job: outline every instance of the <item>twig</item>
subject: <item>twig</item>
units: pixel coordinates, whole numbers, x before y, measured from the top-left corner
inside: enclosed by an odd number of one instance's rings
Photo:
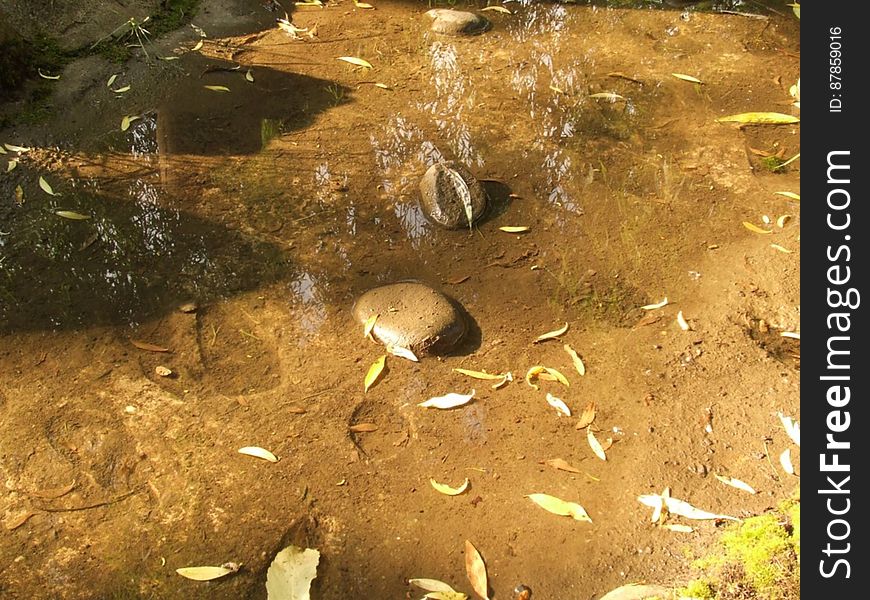
[[[35,507],[38,509],[47,512],[70,512],[86,510],[111,505],[119,502],[141,491],[143,489],[140,487],[127,492],[109,500],[104,501],[81,506],[71,507]]]

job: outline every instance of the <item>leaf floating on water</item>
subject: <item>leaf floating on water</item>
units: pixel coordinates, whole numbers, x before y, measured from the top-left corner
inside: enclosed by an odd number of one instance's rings
[[[574,349],[569,344],[565,344],[563,348],[569,355],[576,370],[581,376],[585,376],[586,370],[585,365],[582,360]]]
[[[503,374],[490,374],[485,372],[469,370],[460,368],[454,368],[453,371],[458,373],[464,375],[477,379],[484,380],[501,380],[506,376]]]
[[[704,84],[701,80],[689,75],[678,73],[672,73],[673,77],[689,82],[699,84]]]
[[[800,119],[793,116],[780,113],[768,112],[748,112],[722,117],[715,120],[718,122],[733,122],[743,124],[787,124],[798,123]]]
[[[117,89],[113,89],[112,91],[116,93],[124,93],[130,90],[132,86],[128,85],[127,85]]]
[[[753,232],[761,234],[771,234],[773,230],[767,230],[757,226],[750,222],[744,221],[743,226]]]
[[[465,564],[467,577],[475,593],[484,600],[488,600],[488,582],[485,564],[479,552],[470,541],[465,540]]]
[[[230,92],[230,89],[228,87],[220,85],[204,85],[203,87],[206,89],[213,91],[220,92]]]
[[[187,567],[176,569],[176,573],[188,579],[199,581],[208,581],[220,578],[237,571],[239,567],[233,564],[234,568],[227,566],[211,566]]]
[[[569,417],[571,416],[571,412],[569,408],[564,401],[556,397],[549,393],[546,394],[546,400],[550,406],[556,409],[559,413]]]
[[[250,82],[254,82],[254,78],[251,69],[248,69],[245,74],[245,79]]]
[[[517,234],[522,233],[526,233],[530,231],[530,227],[526,226],[503,226],[498,228],[499,230],[507,233]]]
[[[751,494],[757,494],[756,490],[746,483],[741,480],[734,478],[719,475],[715,474],[716,479],[724,484],[747,492]]]
[[[553,381],[558,381],[567,387],[571,386],[565,376],[555,369],[539,365],[535,365],[529,369],[525,377],[527,384],[535,389],[540,389],[537,385],[531,382],[534,379],[546,379],[545,376],[549,376]]]
[[[694,528],[690,526],[681,524],[666,524],[662,526],[662,527],[671,531],[685,533],[690,533],[694,532]]]
[[[118,76],[117,74],[112,74],[114,75],[111,75],[106,84],[106,88],[107,87],[111,88],[112,84],[114,83]]]
[[[551,339],[557,338],[567,332],[570,325],[566,322],[564,326],[560,329],[548,332],[541,335],[534,340],[533,343],[537,343]]]
[[[167,348],[146,342],[135,340],[131,340],[132,345],[140,349],[153,352],[166,353],[171,351]]]
[[[77,212],[71,211],[61,210],[59,211],[55,211],[55,214],[61,217],[72,220],[85,220],[90,219],[90,215],[85,215]]]
[[[795,470],[791,460],[791,450],[792,449],[788,448],[782,452],[779,457],[780,464],[785,472],[790,475],[795,475]]]
[[[364,324],[364,337],[368,338],[373,341],[376,341],[372,335],[372,331],[375,324],[380,314],[374,314],[367,318]]]
[[[800,195],[796,193],[787,191],[776,191],[778,192],[774,192],[774,194],[781,195],[793,200],[798,201],[800,201]]]
[[[193,52],[200,50],[203,46],[203,42],[204,41],[200,40],[191,48],[191,51],[195,51]]]
[[[547,465],[559,470],[578,474],[582,474],[582,471],[572,466],[564,460],[560,458],[556,458],[545,461]]]
[[[594,401],[588,403],[584,409],[575,427],[577,430],[588,427],[594,420],[596,415],[596,405]]]
[[[770,246],[776,250],[788,254],[790,254],[794,252],[786,248],[780,245],[776,244],[771,244]]]
[[[622,95],[612,92],[601,92],[592,94],[588,97],[595,99],[602,99],[607,100],[613,102],[620,101],[625,99]]]
[[[141,116],[133,116],[127,115],[122,118],[120,127],[122,132],[128,130],[132,122],[139,119]]]
[[[365,60],[361,58],[350,56],[343,56],[336,59],[358,66],[371,69],[373,68],[372,64]]]
[[[378,428],[375,424],[371,423],[360,423],[349,426],[349,431],[353,433],[367,433],[376,431]]]
[[[52,196],[58,196],[59,194],[54,192],[51,186],[44,178],[45,177],[40,176],[38,182],[41,189],[46,193]]]
[[[607,458],[604,449],[601,444],[595,436],[591,428],[587,427],[587,440],[589,445],[597,457],[606,462]]]
[[[488,6],[481,9],[480,8],[481,12],[490,11],[498,12],[509,15],[513,14],[512,12],[503,6],[494,5],[492,6]]]
[[[459,495],[466,491],[469,485],[469,480],[467,477],[459,487],[455,488],[438,482],[432,478],[430,478],[430,484],[435,490],[444,495],[453,496]]]
[[[392,354],[399,357],[404,358],[413,362],[419,362],[418,357],[410,349],[398,346],[392,344],[388,344],[386,347],[387,351]]]
[[[238,453],[262,459],[274,463],[278,462],[278,458],[271,452],[263,448],[254,446],[255,447],[245,447],[238,449]]]
[[[364,381],[364,393],[366,393],[370,387],[374,384],[383,371],[385,367],[386,355],[383,355],[375,361],[369,368]]]
[[[320,555],[319,551],[309,548],[305,549],[292,545],[279,551],[268,568],[266,582],[267,600],[310,600],[310,587],[312,580],[316,578]]]
[[[794,443],[800,448],[800,429],[799,422],[795,421],[792,417],[784,415],[781,411],[777,414],[787,434]]]
[[[663,300],[657,303],[646,305],[641,307],[642,310],[652,310],[656,309],[661,308],[667,305],[669,301],[666,296]]]
[[[450,393],[443,396],[434,397],[424,402],[418,404],[418,406],[426,408],[451,409],[467,404],[475,396],[476,390],[473,389],[470,394],[466,394]]]
[[[576,520],[592,523],[592,521],[588,514],[582,506],[576,503],[565,501],[556,497],[539,493],[527,495],[530,499],[543,509],[554,514],[562,516],[569,516]]]

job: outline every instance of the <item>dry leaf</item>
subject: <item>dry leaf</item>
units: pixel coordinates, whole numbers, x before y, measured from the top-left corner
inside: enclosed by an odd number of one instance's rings
[[[689,331],[690,327],[688,323],[684,317],[682,311],[679,311],[677,315],[677,322],[682,331]]]
[[[547,403],[561,413],[569,417],[571,416],[571,412],[565,402],[549,393],[547,393],[546,398]]]
[[[363,433],[374,432],[379,428],[375,424],[371,423],[360,423],[349,426],[349,431],[353,433]]]
[[[279,551],[268,568],[266,582],[267,600],[310,600],[310,587],[312,580],[316,578],[320,555],[319,551],[309,548],[304,549],[294,545],[290,545]]]
[[[576,425],[576,429],[582,429],[589,426],[594,420],[596,415],[596,406],[594,402],[589,402],[584,409],[577,424]]]
[[[509,382],[513,381],[513,377],[511,372],[507,372],[499,381],[491,386],[494,389],[499,389],[505,385]]]
[[[719,475],[715,474],[716,479],[717,479],[724,484],[747,492],[751,494],[755,494],[758,492],[748,484],[738,479]]]
[[[130,115],[126,115],[122,118],[120,128],[122,132],[128,130],[132,122],[136,120],[140,119],[140,116]]]
[[[248,69],[245,74],[245,79],[250,82],[254,82],[254,78],[251,69]]]
[[[564,326],[560,329],[548,332],[541,335],[534,340],[533,343],[537,343],[551,339],[557,338],[567,332],[569,325],[566,321]]]
[[[795,470],[791,460],[791,450],[792,449],[788,448],[782,452],[779,457],[780,464],[785,472],[790,475],[795,475]]]
[[[600,92],[589,95],[590,98],[597,99],[602,99],[614,102],[626,99],[622,95],[612,92]]]
[[[778,192],[774,192],[774,194],[781,195],[788,198],[796,201],[800,201],[800,195],[796,193],[787,191],[776,191]]]
[[[58,75],[54,76],[43,73],[41,69],[38,69],[38,74],[41,78],[49,80],[58,80],[60,79],[60,75]]]
[[[59,194],[54,192],[52,188],[48,182],[40,175],[38,182],[41,189],[46,193],[52,196],[58,196]]]
[[[118,76],[117,74],[112,74],[114,75],[111,75],[106,84],[106,88],[107,87],[111,88],[112,84],[114,83]]]
[[[569,344],[565,344],[563,348],[569,355],[576,370],[581,376],[585,376],[586,370],[585,366],[583,362],[577,353],[573,349]]]
[[[794,252],[778,244],[771,244],[770,246],[776,250],[783,253],[790,254]]]
[[[792,417],[784,415],[781,411],[778,415],[787,434],[798,447],[800,447],[800,427],[798,422],[794,421]]]
[[[228,87],[220,85],[204,85],[203,87],[206,89],[213,91],[222,92],[230,92],[230,89]]]
[[[391,88],[387,85],[383,83],[378,82],[374,84],[377,87],[387,90],[391,90]]]
[[[124,93],[130,90],[132,86],[128,85],[117,89],[113,89],[112,91],[116,93]]]
[[[28,152],[33,148],[12,144],[4,143],[4,147],[8,150],[14,152],[23,153]]]
[[[742,124],[787,124],[798,123],[800,119],[793,116],[780,113],[768,112],[748,112],[722,117],[715,120],[718,122],[734,122]]]
[[[410,349],[399,346],[396,346],[392,344],[388,344],[385,349],[390,353],[396,356],[415,362],[419,362],[418,357]]]
[[[501,374],[491,374],[484,372],[470,370],[459,368],[454,368],[453,371],[476,379],[487,380],[499,380],[503,379],[507,375]]]
[[[12,531],[24,525],[35,513],[35,512],[27,510],[20,513],[14,516],[10,516],[4,519],[4,526],[8,531]]]
[[[164,353],[171,351],[167,348],[149,343],[136,340],[131,340],[132,345],[140,349],[153,352],[160,352]]]
[[[793,339],[800,340],[800,334],[801,333],[797,332],[784,331],[780,333],[780,337],[785,337]]]
[[[546,464],[556,469],[578,474],[582,473],[582,471],[572,466],[564,460],[560,458],[546,460]]]
[[[481,599],[488,600],[488,584],[485,564],[480,554],[471,542],[467,540],[465,542],[465,561],[466,573],[473,590]]]
[[[586,521],[592,523],[591,519],[585,510],[581,505],[563,500],[553,496],[538,493],[528,495],[529,498],[539,506],[549,512],[562,516],[569,516],[578,521]]]
[[[565,92],[561,89],[560,88],[550,84],[549,89],[559,94],[565,94]]]
[[[22,188],[20,184],[15,187],[14,193],[15,201],[18,206],[23,205],[24,201],[24,193]]]
[[[362,2],[357,1],[359,0],[354,0],[354,5],[359,8],[364,9],[374,9],[374,6],[370,4]]]
[[[55,211],[55,214],[61,217],[72,220],[85,220],[90,219],[90,216],[75,212],[71,211],[62,210],[58,211]]]
[[[684,533],[690,533],[694,532],[694,528],[687,525],[679,524],[666,524],[661,526],[671,531],[679,532]]]
[[[364,324],[364,337],[366,337],[373,341],[376,341],[372,335],[372,331],[375,324],[380,314],[374,314],[367,318]]]
[[[526,226],[503,226],[498,229],[504,232],[517,234],[522,233],[526,233],[530,231],[530,227]]]
[[[456,393],[450,393],[446,395],[438,397],[434,397],[424,402],[418,404],[418,406],[426,408],[451,409],[466,404],[475,396],[476,390],[473,389],[470,394],[465,395]]]
[[[786,214],[781,216],[777,218],[776,223],[777,227],[781,228],[780,229],[784,228],[785,224],[791,219],[791,215]]]
[[[772,232],[771,230],[767,230],[757,226],[749,222],[744,221],[742,225],[751,231],[756,233],[763,234],[771,234]]]
[[[535,365],[529,369],[525,377],[527,384],[535,389],[540,389],[536,384],[532,383],[532,379],[548,379],[558,381],[567,387],[570,385],[565,376],[555,369],[539,365]]]
[[[229,564],[224,566],[213,566],[187,567],[176,569],[178,574],[186,578],[197,581],[208,581],[223,577],[238,570],[238,566]]]
[[[464,276],[458,276],[447,280],[446,283],[453,285],[457,285],[462,283],[470,279],[470,275],[466,275]]]
[[[362,67],[370,69],[374,67],[367,61],[363,59],[357,57],[349,56],[343,56],[336,59],[346,62]]]
[[[278,458],[271,452],[261,447],[243,447],[238,450],[238,453],[263,459],[273,463],[278,462]]]
[[[18,165],[18,160],[16,159],[12,159],[14,160],[10,160],[7,162],[7,166],[6,173],[10,172],[15,169]]]
[[[640,307],[643,310],[652,310],[656,309],[661,308],[667,305],[669,301],[666,296],[663,300],[657,303],[647,305]]]
[[[203,45],[203,41],[201,40],[199,40],[191,49],[191,51],[197,51],[201,49]]]
[[[510,15],[514,13],[502,6],[494,5],[492,6],[488,6],[481,9],[481,12],[490,11],[500,12],[501,13]]]
[[[459,487],[455,488],[445,484],[440,483],[430,477],[430,484],[435,490],[444,495],[453,496],[459,495],[466,491],[469,485],[469,480],[467,477]]]
[[[385,367],[386,355],[383,355],[375,361],[369,368],[364,381],[364,393],[366,393],[379,377],[383,371]]]
[[[604,449],[601,444],[594,435],[591,429],[587,427],[587,440],[589,445],[597,457],[604,461],[608,460],[607,459]]]
[[[689,82],[699,84],[703,84],[702,81],[692,76],[678,73],[672,73],[672,76],[679,79]]]
[[[725,515],[712,513],[698,509],[684,501],[668,496],[654,494],[638,496],[638,499],[641,503],[654,508],[662,501],[669,512],[673,514],[696,520],[729,520],[740,521],[736,517]]]

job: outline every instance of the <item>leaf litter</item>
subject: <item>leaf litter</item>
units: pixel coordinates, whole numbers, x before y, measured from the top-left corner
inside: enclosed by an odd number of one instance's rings
[[[409,584],[416,586],[428,592],[423,598],[434,600],[467,600],[468,596],[465,594],[457,591],[447,584],[439,580],[422,578],[409,579]]]
[[[795,421],[792,417],[784,415],[782,412],[778,412],[778,416],[787,434],[794,443],[800,448],[800,427],[799,422]]]
[[[556,397],[549,393],[547,393],[546,398],[547,403],[558,411],[560,415],[571,416],[571,412],[569,408],[564,401]]]
[[[579,504],[563,500],[557,497],[541,493],[527,495],[536,505],[551,513],[562,516],[569,516],[576,520],[592,523],[592,520],[584,508]]]
[[[605,450],[594,434],[591,428],[587,427],[586,429],[587,433],[587,441],[594,454],[603,461],[607,461]]]
[[[381,375],[385,367],[386,355],[382,355],[370,366],[364,380],[364,394],[371,388]]]
[[[687,502],[670,496],[669,494],[652,494],[638,496],[638,501],[645,505],[655,509],[662,504],[672,514],[695,520],[728,520],[739,521],[740,519],[727,515],[713,513],[696,508]]]
[[[451,409],[467,404],[475,396],[476,390],[472,389],[470,394],[449,393],[443,396],[434,397],[429,399],[417,405],[424,408]]]
[[[590,401],[584,409],[575,427],[579,430],[587,427],[594,421],[596,414],[596,405],[594,401]]]
[[[579,375],[585,376],[586,372],[585,365],[582,360],[574,349],[569,344],[565,344],[563,348],[570,356],[573,364]]]
[[[430,478],[430,483],[433,488],[440,493],[445,495],[452,496],[460,495],[466,491],[470,483],[467,477],[460,486],[455,488],[448,485],[437,482],[434,478]]]
[[[560,470],[577,474],[581,474],[582,471],[571,465],[563,459],[559,458],[545,460],[545,464],[554,468]]]
[[[532,343],[537,343],[552,339],[558,338],[559,337],[567,332],[570,325],[566,322],[563,327],[543,334],[537,337]]]
[[[539,379],[557,381],[569,388],[570,385],[566,377],[556,369],[547,367],[541,365],[537,365],[530,368],[527,372],[525,378],[527,384],[535,389],[539,389],[539,386],[533,383],[532,380]]]

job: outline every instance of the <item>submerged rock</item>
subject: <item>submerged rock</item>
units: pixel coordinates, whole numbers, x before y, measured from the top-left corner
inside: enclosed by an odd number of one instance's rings
[[[487,19],[474,13],[449,9],[433,9],[426,12],[425,15],[433,20],[430,29],[437,33],[448,35],[475,35],[483,32],[489,29],[491,24]]]
[[[353,315],[358,322],[363,323],[373,314],[378,316],[371,334],[382,343],[412,350],[418,356],[429,354],[442,354],[452,349],[466,333],[467,325],[458,307],[448,297],[420,282],[401,282],[372,289],[360,296],[353,308]]]
[[[436,224],[449,229],[458,229],[469,227],[485,212],[487,204],[487,195],[481,184],[465,166],[453,161],[435,163],[426,172],[420,181],[421,207],[426,217]],[[466,202],[463,198],[470,202],[471,210],[471,224],[466,211]]]

